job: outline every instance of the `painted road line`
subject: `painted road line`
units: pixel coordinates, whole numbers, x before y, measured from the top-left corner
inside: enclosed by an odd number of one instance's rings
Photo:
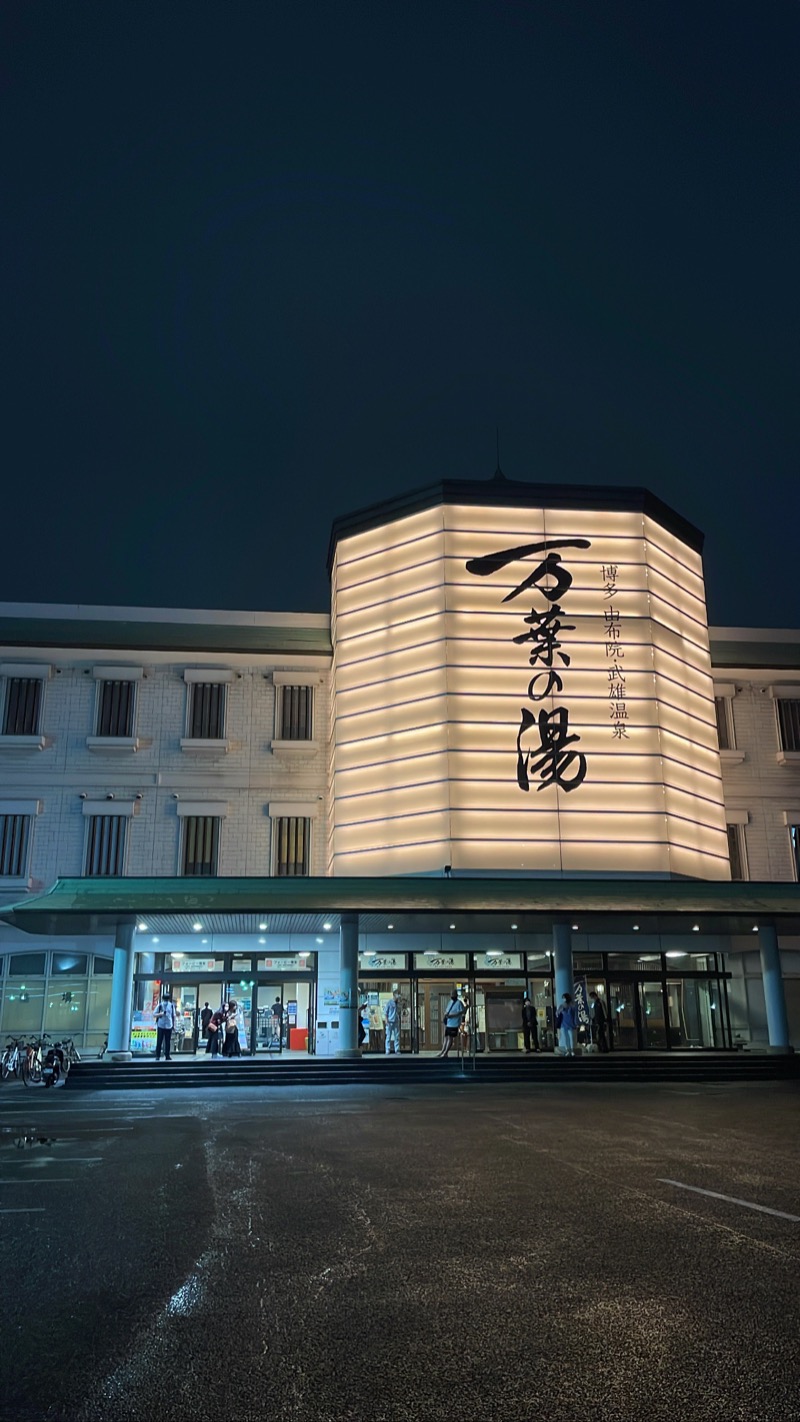
[[[0,1214],[15,1213],[27,1213],[46,1212],[44,1207],[22,1207],[18,1208],[6,1208],[0,1209]]]
[[[76,1178],[59,1178],[45,1177],[32,1180],[27,1179],[21,1180],[0,1180],[0,1186],[7,1185],[13,1185],[26,1188],[30,1185],[36,1185],[44,1183],[56,1183],[60,1184],[69,1183],[77,1183]]]
[[[674,1187],[709,1197],[725,1201],[749,1209],[792,1222],[800,1223],[800,1216],[794,1215],[755,1203],[747,1201],[718,1192],[704,1189],[669,1179],[659,1178],[659,1183],[664,1183]]]

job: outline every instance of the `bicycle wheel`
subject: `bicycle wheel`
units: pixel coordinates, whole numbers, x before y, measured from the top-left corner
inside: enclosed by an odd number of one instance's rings
[[[12,1071],[11,1063],[9,1055],[5,1053],[0,1061],[0,1076],[3,1082],[7,1080]]]
[[[29,1055],[26,1054],[22,1061],[22,1070],[23,1080],[26,1086],[36,1085],[40,1083],[42,1078],[42,1064],[40,1055],[36,1053]]]

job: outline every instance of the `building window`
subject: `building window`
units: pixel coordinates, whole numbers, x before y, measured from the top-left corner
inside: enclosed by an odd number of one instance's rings
[[[225,697],[226,687],[224,683],[192,683],[189,688],[189,708],[188,737],[192,739],[224,739],[225,708]]]
[[[30,736],[39,734],[39,729],[42,695],[42,679],[11,677],[7,682],[5,707],[3,723],[3,734],[10,736]]]
[[[85,871],[85,876],[94,877],[122,876],[124,870],[124,860],[127,820],[127,816],[92,814],[88,819],[88,828]]]
[[[719,696],[714,698],[719,745],[721,751],[735,749],[732,719],[732,709],[730,705],[730,698]]]
[[[743,827],[737,824],[727,824],[727,832],[728,848],[732,880],[741,881],[747,879],[744,847],[744,840]]]
[[[301,741],[312,739],[312,724],[313,690],[312,686],[287,686],[281,686],[280,709],[280,719],[277,738],[284,740]]]
[[[274,872],[277,877],[288,877],[309,876],[309,866],[310,818],[291,816],[273,818],[273,830],[275,847],[274,862]]]
[[[97,735],[101,737],[116,737],[129,738],[133,735],[135,682],[125,681],[102,680],[99,684],[99,700],[97,724]]]
[[[215,816],[186,816],[183,823],[182,875],[194,877],[212,876],[217,875],[219,843],[220,819]]]
[[[789,699],[779,698],[776,703],[777,707],[778,722],[780,745],[782,750],[792,752],[800,752],[800,699]]]
[[[8,815],[0,815],[0,878],[27,878],[27,872],[31,825],[31,816],[14,814]]]
[[[800,882],[800,825],[792,825],[790,828],[790,839],[792,850],[794,868],[796,881]]]

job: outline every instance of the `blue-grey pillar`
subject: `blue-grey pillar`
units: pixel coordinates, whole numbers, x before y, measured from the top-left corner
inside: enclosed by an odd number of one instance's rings
[[[360,1057],[357,1040],[358,1007],[358,916],[354,914],[345,914],[341,916],[340,931],[339,994],[339,1045],[336,1055],[340,1057]]]
[[[763,925],[758,932],[768,1031],[769,1049],[775,1052],[791,1052],[788,1022],[777,932],[773,925]]]
[[[134,951],[135,922],[118,924],[115,939],[112,988],[108,1042],[108,1053],[113,1061],[127,1061],[131,1059],[130,1040],[135,952]]]
[[[564,993],[574,994],[574,979],[571,930],[569,924],[555,923],[552,930],[555,983],[555,1001],[557,1009]]]

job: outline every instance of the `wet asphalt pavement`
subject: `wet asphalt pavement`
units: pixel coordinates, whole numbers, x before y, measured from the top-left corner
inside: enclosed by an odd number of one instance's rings
[[[797,1312],[800,1289],[800,1096],[795,1086],[404,1087],[216,1090],[203,1098],[180,1091],[40,1095],[9,1085],[0,1094],[0,1231],[4,1303],[0,1360],[0,1417],[7,1422],[131,1422],[135,1419],[318,1422],[524,1422],[537,1418],[711,1422],[795,1422],[800,1416]]]

